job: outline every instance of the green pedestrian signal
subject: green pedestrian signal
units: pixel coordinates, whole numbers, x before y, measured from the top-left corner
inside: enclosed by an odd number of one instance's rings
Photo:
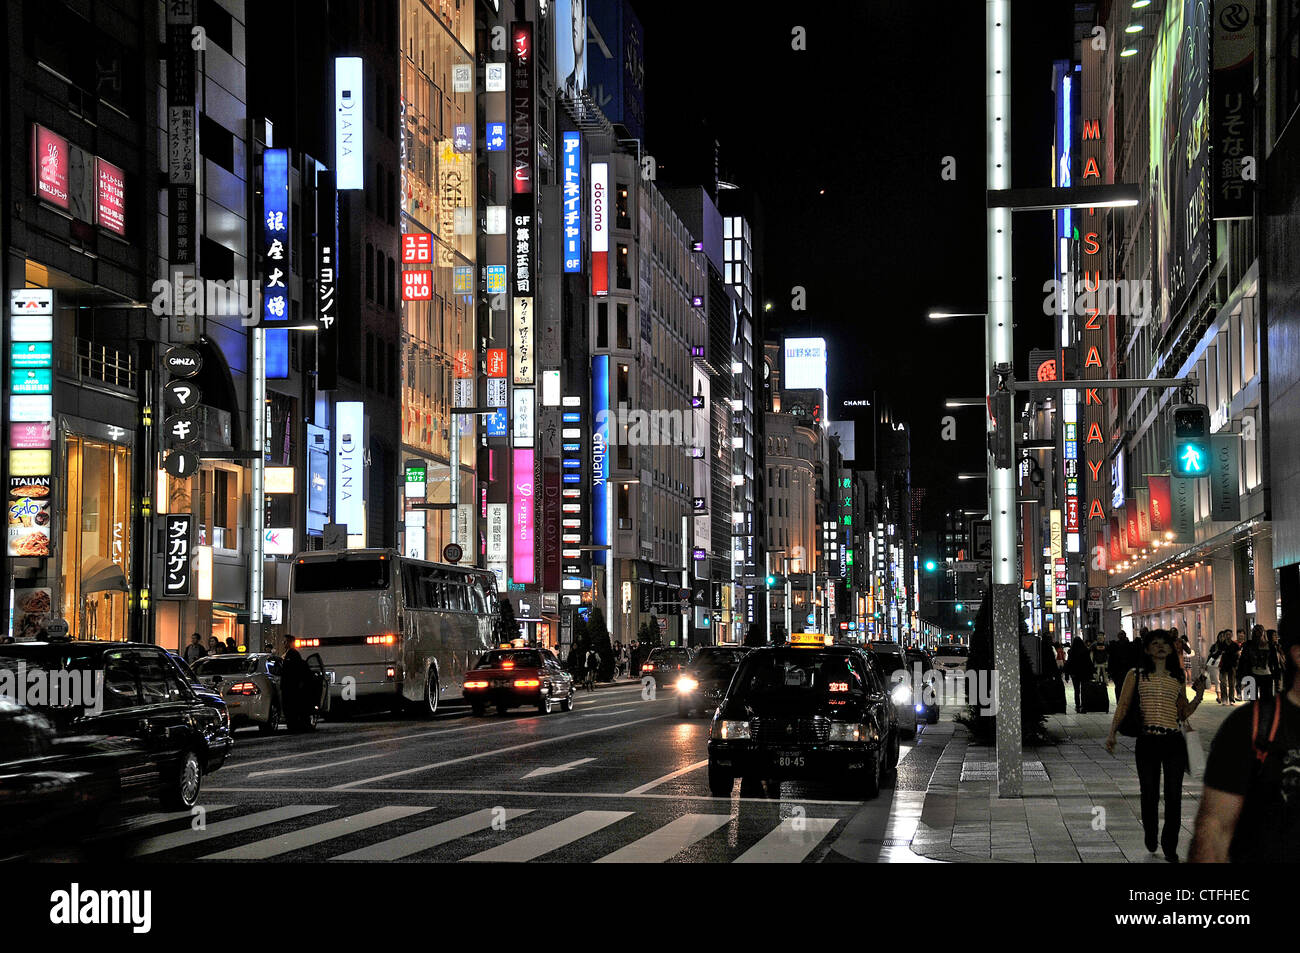
[[[1210,460],[1210,413],[1205,405],[1179,405],[1174,408],[1171,471],[1174,477],[1193,478],[1208,477]]]
[[[937,562],[933,559],[927,559],[924,565],[926,572],[934,572],[937,568]]]
[[[767,589],[771,589],[776,588],[777,582],[777,577],[773,574],[769,574],[766,578]]]

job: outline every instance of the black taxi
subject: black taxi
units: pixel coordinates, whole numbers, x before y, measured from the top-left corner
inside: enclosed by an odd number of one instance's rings
[[[776,781],[799,778],[822,779],[844,783],[855,794],[869,799],[877,795],[884,774],[898,764],[900,740],[896,716],[882,671],[870,654],[857,646],[833,643],[828,636],[814,633],[795,633],[788,644],[756,648],[744,657],[712,721],[708,746],[708,780],[713,796],[730,797],[736,778]]]
[[[463,682],[463,694],[475,715],[484,715],[489,704],[495,704],[500,714],[505,715],[511,707],[535,706],[540,714],[549,714],[557,703],[563,711],[571,711],[574,706],[575,685],[572,676],[560,666],[558,659],[549,649],[516,647],[512,644],[502,644],[500,648],[485,653],[465,676]]]

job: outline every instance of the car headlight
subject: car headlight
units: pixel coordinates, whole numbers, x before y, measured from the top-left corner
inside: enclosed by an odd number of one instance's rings
[[[864,740],[867,736],[865,726],[852,723],[832,723],[828,740],[832,742],[856,742]]]
[[[723,720],[718,722],[716,737],[722,740],[746,740],[751,738],[750,722],[746,721]]]
[[[683,692],[690,692],[698,689],[698,682],[694,679],[688,676],[683,676],[677,680],[676,685],[677,690]]]
[[[910,703],[912,698],[912,691],[910,686],[904,683],[899,683],[891,690],[891,698],[894,703],[900,705]]]

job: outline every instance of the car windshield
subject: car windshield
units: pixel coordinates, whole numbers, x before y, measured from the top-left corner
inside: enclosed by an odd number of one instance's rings
[[[243,656],[221,657],[203,657],[193,664],[193,669],[196,675],[203,677],[252,674],[256,672],[258,665],[258,659]]]
[[[884,673],[888,675],[905,667],[903,657],[897,654],[890,652],[874,652],[874,656]]]
[[[794,693],[803,694],[830,694],[835,693],[866,694],[866,682],[862,663],[850,655],[798,650],[757,653],[747,658],[740,676],[740,696],[768,696]]]
[[[540,654],[534,650],[497,650],[486,653],[474,668],[481,669],[506,667],[519,668],[536,668],[542,665]]]
[[[691,659],[687,651],[680,649],[672,649],[668,650],[655,650],[651,657],[653,661],[657,663],[686,665]]]
[[[965,645],[953,644],[955,645],[941,645],[936,648],[935,654],[939,656],[958,656],[965,657],[968,653],[968,647]]]

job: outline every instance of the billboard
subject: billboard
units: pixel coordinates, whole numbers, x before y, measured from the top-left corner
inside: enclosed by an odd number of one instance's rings
[[[607,508],[608,490],[609,386],[609,355],[597,355],[592,358],[592,399],[591,408],[593,427],[593,435],[591,451],[591,512],[592,544],[599,546],[610,544],[609,526]]]
[[[588,83],[593,97],[606,117],[613,123],[622,124],[632,138],[643,138],[645,115],[644,81],[645,77],[644,48],[644,31],[628,0],[605,0],[593,4],[590,13],[589,31],[594,41],[587,63]]]
[[[1243,160],[1249,156],[1254,147],[1254,114],[1253,105],[1254,59],[1257,25],[1256,0],[1237,0],[1231,3],[1220,3],[1214,19],[1212,92],[1210,124],[1212,141],[1217,152],[1212,167],[1213,218],[1218,219],[1250,218],[1253,210],[1253,188],[1246,176]]]
[[[65,210],[69,208],[69,151],[67,139],[39,125],[33,124],[32,192],[39,198]]]
[[[607,163],[600,162],[591,164],[590,173],[591,200],[590,205],[591,294],[598,296],[608,295],[608,262],[608,223],[606,219],[609,195],[609,176]]]
[[[1163,329],[1177,316],[1209,261],[1211,233],[1209,215],[1210,190],[1209,135],[1209,0],[1173,0],[1166,7],[1158,41],[1152,57],[1149,96],[1150,179],[1153,192],[1154,240]]]
[[[364,545],[363,457],[364,453],[364,402],[337,402],[335,409],[336,425],[336,442],[334,458],[335,496],[334,521],[348,526],[349,548],[353,548],[352,540],[359,537]]]
[[[785,365],[781,383],[783,389],[818,389],[825,394],[827,378],[827,352],[825,338],[785,338]]]
[[[535,526],[534,505],[535,477],[534,473],[535,451],[531,449],[514,449],[512,453],[512,490],[510,535],[511,541],[511,579],[513,583],[531,584],[536,582],[535,561]]]
[[[563,206],[562,225],[564,273],[579,273],[582,267],[581,254],[582,249],[581,232],[581,134],[575,131],[564,131],[562,137],[562,194]]]
[[[563,99],[579,98],[587,89],[587,10],[588,0],[556,0],[554,8],[556,72],[558,93]]]
[[[364,124],[362,66],[361,57],[335,57],[335,156],[336,188],[340,190],[364,189],[363,128]]]

